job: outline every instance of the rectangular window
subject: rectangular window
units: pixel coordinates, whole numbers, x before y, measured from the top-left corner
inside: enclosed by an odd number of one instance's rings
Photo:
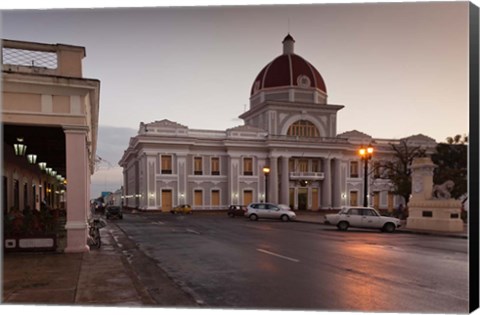
[[[23,194],[24,195],[23,198],[24,199],[23,202],[23,207],[26,208],[28,204],[29,200],[28,195],[28,184],[26,183],[24,183]]]
[[[194,160],[194,175],[201,175],[203,174],[202,167],[202,158],[200,157],[195,157]]]
[[[374,162],[373,167],[373,174],[374,178],[380,178],[381,174],[381,166],[380,162]]]
[[[295,169],[295,160],[293,159],[289,159],[289,172],[293,172],[297,171]]]
[[[249,176],[253,175],[253,162],[252,158],[244,158],[244,164],[243,162],[244,168],[244,175]]]
[[[358,172],[358,161],[352,161],[350,164],[350,177],[354,178],[358,178],[359,177]]]
[[[319,161],[317,160],[313,160],[312,163],[312,172],[320,172]]]
[[[162,155],[161,160],[161,173],[164,174],[172,174],[172,156],[168,155]]]
[[[300,160],[299,161],[299,171],[302,172],[308,172],[308,160],[302,159]]]
[[[219,158],[217,157],[212,157],[211,160],[211,174],[214,175],[220,175],[220,165]]]
[[[19,181],[15,179],[14,180],[14,186],[13,184],[14,191],[14,195],[13,206],[15,210],[20,210],[19,205],[20,207],[20,194]]]

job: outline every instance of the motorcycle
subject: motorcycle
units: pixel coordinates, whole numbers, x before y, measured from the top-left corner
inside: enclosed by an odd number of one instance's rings
[[[87,244],[92,248],[97,248],[97,249],[101,247],[101,242],[100,229],[106,226],[107,225],[105,221],[103,219],[99,218],[93,218],[93,217],[88,220],[88,232],[89,230]]]

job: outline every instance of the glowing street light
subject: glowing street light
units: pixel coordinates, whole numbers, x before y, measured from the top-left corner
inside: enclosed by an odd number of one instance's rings
[[[263,167],[263,171],[265,178],[265,202],[268,202],[268,176],[270,172],[270,170],[269,166],[265,166]]]
[[[358,151],[361,158],[364,162],[364,191],[363,206],[366,207],[368,206],[367,198],[368,194],[368,161],[372,158],[374,150],[374,148],[370,145],[366,146],[368,147],[364,147],[362,146]]]

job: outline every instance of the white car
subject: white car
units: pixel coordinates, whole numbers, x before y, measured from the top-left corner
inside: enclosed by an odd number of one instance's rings
[[[382,231],[391,233],[401,226],[401,223],[399,219],[393,217],[381,216],[375,209],[367,207],[346,207],[336,214],[331,214],[325,215],[325,224],[336,225],[339,230],[346,231],[349,227],[364,228],[379,229]]]
[[[249,204],[245,213],[245,216],[249,218],[250,220],[255,221],[260,218],[275,219],[281,219],[282,221],[286,221],[295,220],[296,216],[295,212],[291,211],[290,207],[282,204],[278,205],[270,203],[252,203]]]

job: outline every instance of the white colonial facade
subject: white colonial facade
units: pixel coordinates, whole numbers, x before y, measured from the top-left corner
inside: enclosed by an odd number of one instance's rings
[[[358,131],[337,134],[337,112],[345,106],[328,104],[325,83],[317,70],[308,62],[294,53],[294,40],[289,34],[283,42],[283,53],[262,69],[253,83],[250,100],[250,109],[240,116],[246,124],[225,131],[195,130],[168,120],[163,120],[145,124],[141,122],[137,137],[133,137],[119,164],[124,168],[124,205],[136,209],[169,211],[172,207],[182,204],[191,204],[194,210],[226,209],[230,204],[246,204],[253,202],[266,201],[290,205],[294,209],[316,210],[323,209],[337,209],[345,205],[363,205],[363,163],[357,154],[360,146],[373,145],[376,151],[370,165],[394,157],[391,145],[401,141],[397,140],[376,139]],[[368,173],[369,204],[379,209],[391,210],[403,200],[393,195],[391,182],[381,178],[377,172]],[[434,139],[421,135],[405,138],[409,144],[432,150],[437,146]],[[270,172],[267,176],[263,171],[264,166],[269,166]]]

